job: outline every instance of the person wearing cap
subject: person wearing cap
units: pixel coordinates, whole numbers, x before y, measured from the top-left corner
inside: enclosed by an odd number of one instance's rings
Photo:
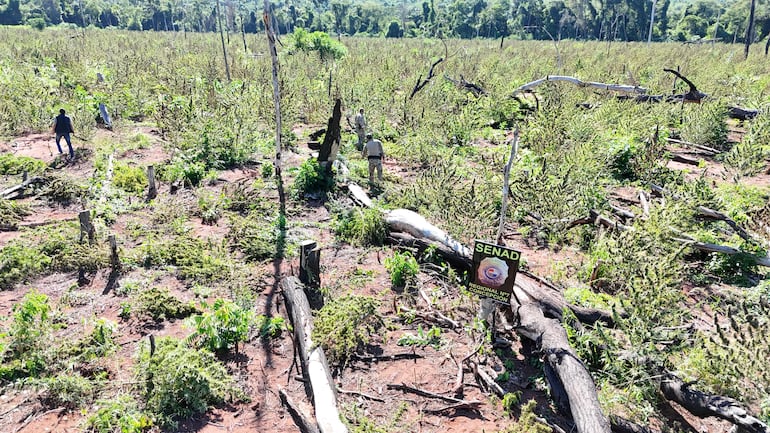
[[[381,140],[373,139],[373,135],[370,133],[366,135],[367,142],[362,151],[362,155],[368,159],[369,175],[369,182],[374,184],[374,171],[377,170],[378,177],[378,181],[382,183],[382,161],[385,156]]]
[[[360,108],[358,113],[354,116],[354,128],[358,138],[357,146],[357,150],[362,150],[363,146],[365,142],[366,134],[366,126],[367,128],[366,120],[364,116],[364,109]]]

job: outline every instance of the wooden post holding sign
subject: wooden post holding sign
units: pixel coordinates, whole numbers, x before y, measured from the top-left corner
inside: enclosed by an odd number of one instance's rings
[[[519,266],[520,252],[506,247],[476,240],[473,252],[473,260],[472,281],[468,286],[469,291],[501,303],[509,304],[513,290],[514,282]]]

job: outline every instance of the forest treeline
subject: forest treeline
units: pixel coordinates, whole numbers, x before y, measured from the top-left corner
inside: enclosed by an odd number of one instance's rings
[[[396,37],[435,37],[484,38],[618,40],[634,41],[647,40],[650,30],[650,19],[653,14],[652,39],[681,41],[711,39],[727,42],[742,42],[746,39],[750,1],[743,0],[431,0],[412,2],[393,0],[283,0],[272,2],[276,29],[281,33],[291,33],[296,28],[339,34]],[[0,0],[0,24],[11,25],[27,24],[40,29],[53,25],[108,27],[136,30],[209,32],[217,30],[217,14],[220,9],[226,31],[254,33],[264,30],[261,15],[263,3],[259,1],[231,0]],[[770,34],[770,0],[756,0],[755,26],[751,39],[756,42]]]

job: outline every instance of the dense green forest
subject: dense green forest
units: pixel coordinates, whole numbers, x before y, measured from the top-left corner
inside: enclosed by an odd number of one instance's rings
[[[717,39],[727,42],[745,41],[750,2],[738,0],[432,0],[417,2],[390,0],[280,0],[273,3],[275,24],[280,33],[289,33],[298,27],[331,33],[394,37],[425,37],[494,38],[507,37],[523,39],[647,40],[650,29],[650,18],[654,11],[653,40],[670,40]],[[112,27],[134,30],[209,32],[217,30],[217,7],[222,8],[223,24],[227,31],[253,33],[264,29],[261,18],[262,2],[233,0],[66,0],[0,0],[0,24],[13,25],[27,24],[37,28],[60,24],[78,26]],[[770,32],[770,1],[760,0],[756,2],[755,29],[751,38],[756,41],[765,38]]]

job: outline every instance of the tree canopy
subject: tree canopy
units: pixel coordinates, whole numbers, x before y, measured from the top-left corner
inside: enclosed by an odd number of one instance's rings
[[[411,3],[388,0],[281,0],[272,3],[276,30],[282,34],[292,33],[296,29],[333,34],[402,37],[433,37],[486,38],[615,40],[638,41],[647,40],[654,3],[653,40],[680,40],[718,39],[727,42],[741,42],[745,40],[749,2],[736,0],[429,0]],[[0,0],[0,24],[11,25],[25,24],[40,28],[61,23],[77,26],[114,27],[135,30],[211,32],[217,30],[215,0]],[[226,0],[221,2],[224,14],[223,25],[228,31],[250,33],[262,32],[261,3]],[[752,41],[764,39],[770,32],[770,0],[759,0]]]

